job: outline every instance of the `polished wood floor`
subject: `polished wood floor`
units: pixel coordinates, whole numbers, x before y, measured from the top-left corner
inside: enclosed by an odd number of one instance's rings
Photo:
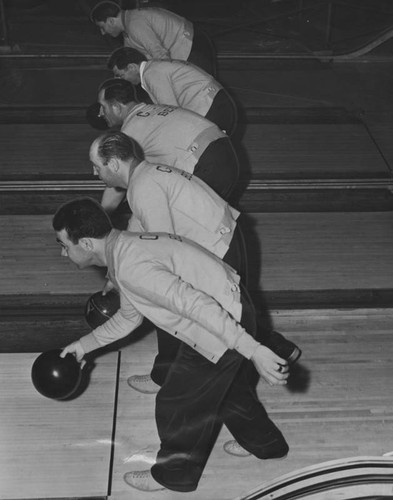
[[[186,496],[198,500],[233,499],[255,488],[263,482],[303,467],[317,463],[351,456],[378,455],[391,451],[393,442],[390,438],[393,428],[393,406],[389,386],[393,368],[390,356],[392,345],[392,310],[355,311],[349,312],[327,310],[317,311],[272,311],[275,326],[302,347],[303,357],[299,365],[293,372],[288,387],[277,389],[261,381],[258,387],[258,395],[271,416],[286,436],[291,449],[287,459],[261,461],[255,458],[237,458],[226,455],[222,448],[224,442],[232,437],[224,428],[217,441],[197,491]],[[115,459],[113,493],[115,500],[125,500],[131,493],[134,500],[146,498],[144,494],[131,490],[121,478],[126,471],[149,465],[158,444],[153,418],[154,404],[151,397],[133,392],[126,384],[127,377],[136,373],[146,373],[146,359],[154,357],[154,336],[147,336],[123,351],[119,390],[119,414]],[[150,494],[150,498],[175,499],[185,495],[168,491]],[[129,425],[138,420],[143,427]]]
[[[226,455],[222,448],[225,441],[231,437],[225,427],[218,437],[197,491],[187,494],[187,498],[198,500],[230,500],[241,497],[263,483],[276,480],[282,475],[315,464],[347,457],[378,456],[393,450],[393,406],[390,389],[393,366],[391,362],[393,310],[343,310],[271,311],[274,326],[299,345],[304,352],[300,362],[293,370],[287,388],[273,388],[261,380],[258,386],[258,395],[272,418],[283,432],[290,446],[290,452],[284,460],[259,460],[253,457],[239,458]],[[129,339],[121,350],[117,406],[114,395],[117,373],[117,357],[115,353],[102,354],[96,360],[96,366],[91,372],[91,380],[82,396],[70,402],[54,402],[43,398],[35,392],[29,377],[31,364],[37,354],[16,354],[2,355],[0,397],[5,404],[0,418],[2,435],[0,498],[5,499],[95,496],[103,499],[108,493],[113,500],[166,499],[185,498],[184,494],[167,491],[146,494],[130,488],[122,478],[127,471],[150,467],[159,445],[154,419],[154,396],[137,393],[127,385],[127,379],[131,374],[148,372],[156,350],[154,330],[144,326],[144,334]],[[109,459],[112,431],[114,438],[113,470],[110,474]],[[116,420],[112,420],[116,408]]]
[[[90,370],[88,390],[75,399],[67,401],[55,401],[44,397],[36,391],[31,382],[31,367],[39,353],[17,353],[0,355],[0,397],[2,407],[0,417],[1,440],[0,465],[0,499],[7,499],[94,496],[106,496],[108,489],[108,479],[111,463],[113,420],[115,400],[118,354],[113,352],[97,360],[94,370]]]

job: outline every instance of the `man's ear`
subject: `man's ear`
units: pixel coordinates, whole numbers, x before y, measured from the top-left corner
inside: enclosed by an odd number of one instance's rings
[[[128,71],[139,71],[139,65],[135,63],[128,63],[126,69]]]
[[[115,115],[120,115],[122,111],[122,105],[120,102],[116,101],[112,101],[110,104]]]
[[[82,248],[83,250],[88,251],[93,251],[94,247],[94,245],[92,239],[87,237],[84,237],[79,239],[79,244]]]
[[[112,170],[117,173],[120,167],[120,164],[118,158],[114,157],[112,157],[108,162],[107,164],[111,169]]]
[[[116,21],[116,18],[114,17],[108,17],[107,20],[108,25],[112,27],[113,27]]]

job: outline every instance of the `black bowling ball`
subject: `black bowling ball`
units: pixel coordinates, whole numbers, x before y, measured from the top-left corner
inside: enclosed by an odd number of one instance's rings
[[[101,325],[113,316],[120,307],[120,296],[116,290],[110,290],[106,295],[102,295],[101,291],[97,292],[90,297],[87,302],[85,308],[85,318],[89,326],[94,329]]]
[[[72,354],[68,354],[63,358],[60,357],[61,349],[53,349],[40,354],[33,363],[31,373],[32,382],[37,391],[45,397],[57,400],[61,400],[66,399],[73,395],[78,388],[82,378],[82,372],[80,364]]]

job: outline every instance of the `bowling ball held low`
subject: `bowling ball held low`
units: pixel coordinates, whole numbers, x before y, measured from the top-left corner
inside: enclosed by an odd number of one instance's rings
[[[42,353],[37,357],[32,366],[31,375],[32,382],[37,391],[42,395],[48,398],[56,400],[62,400],[70,398],[76,392],[80,385],[82,378],[82,372],[80,364],[72,354],[67,354],[64,358],[60,357],[62,349],[54,349]]]

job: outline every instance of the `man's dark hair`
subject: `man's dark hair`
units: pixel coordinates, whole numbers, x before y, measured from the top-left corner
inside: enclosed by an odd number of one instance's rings
[[[121,9],[117,3],[110,1],[104,1],[99,3],[93,7],[90,14],[90,18],[93,23],[100,22],[105,22],[110,17],[117,17]]]
[[[101,135],[97,140],[98,147],[97,151],[105,166],[112,158],[117,158],[123,161],[135,159],[139,160],[140,162],[144,160],[144,155],[143,150],[137,141],[120,131],[113,130]]]
[[[117,78],[113,78],[105,81],[99,86],[98,92],[105,89],[104,96],[105,101],[115,101],[122,104],[128,104],[131,102],[139,102],[136,93],[134,85],[130,82],[122,79]]]
[[[107,64],[108,69],[112,70],[115,66],[119,69],[123,69],[127,67],[128,64],[139,64],[144,61],[148,61],[144,54],[135,49],[128,47],[121,47],[112,52]]]
[[[103,208],[96,200],[87,197],[85,198],[79,198],[66,203],[59,207],[54,216],[52,222],[53,228],[57,233],[65,229],[70,240],[76,245],[81,238],[87,237],[101,239],[105,237],[112,229],[111,221]]]

